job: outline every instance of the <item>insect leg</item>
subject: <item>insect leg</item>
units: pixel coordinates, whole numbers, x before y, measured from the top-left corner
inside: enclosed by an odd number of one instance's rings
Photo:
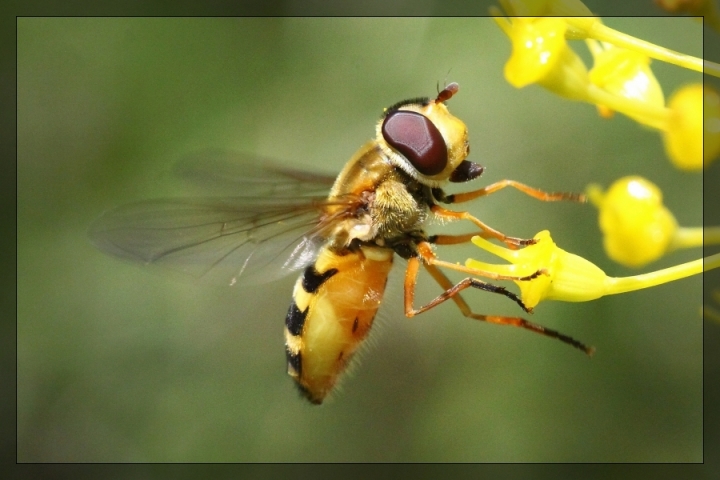
[[[426,265],[433,265],[454,270],[476,276],[481,276],[497,280],[528,281],[538,277],[540,275],[548,273],[545,269],[538,270],[527,276],[508,275],[504,275],[494,272],[467,267],[457,263],[453,263],[440,260],[436,257],[428,241],[424,241],[417,244],[415,248],[417,253]]]
[[[496,238],[486,232],[480,231],[481,232],[467,233],[469,234],[447,235],[432,235],[428,237],[428,242],[437,245],[454,245],[469,242],[475,236],[479,236],[483,238]]]
[[[446,209],[436,204],[430,205],[430,210],[438,217],[449,220],[467,220],[473,223],[483,231],[479,234],[484,238],[494,238],[503,242],[511,248],[515,248],[519,246],[531,245],[537,242],[533,239],[523,239],[507,236],[487,225],[466,211],[460,212]]]
[[[466,281],[474,279],[466,279],[454,285],[436,266],[425,263],[425,268],[444,290],[446,291],[428,304],[417,309],[413,308],[415,286],[420,263],[420,257],[414,257],[409,260],[405,281],[405,315],[410,317],[423,312],[449,299],[453,300],[465,317],[502,325],[509,325],[526,329],[561,341],[581,350],[590,356],[594,353],[594,348],[587,346],[581,342],[559,332],[528,321],[519,317],[492,316],[474,313],[459,293],[463,289],[472,286],[497,293],[505,293],[498,290],[503,288],[488,284],[483,284],[488,287],[494,287],[494,289],[484,288]]]
[[[437,189],[433,191],[438,200],[444,203],[460,203],[465,202],[494,193],[508,186],[515,188],[532,197],[542,201],[559,201],[566,200],[580,202],[585,202],[586,198],[584,194],[561,192],[546,192],[513,180],[502,180],[477,190],[457,194],[445,195]]]
[[[480,281],[480,280],[468,277],[454,285],[448,281],[448,284],[442,286],[447,289],[440,295],[427,304],[416,309],[413,305],[418,272],[421,261],[419,257],[411,257],[408,261],[408,266],[406,272],[404,287],[404,294],[405,316],[411,317],[424,312],[452,298],[455,303],[459,305],[461,309],[466,308],[469,312],[469,307],[459,295],[459,292],[467,288],[472,287],[506,296],[517,303],[525,312],[530,312],[519,297],[513,293],[502,287]],[[432,275],[434,271],[439,272],[437,268],[425,264],[425,266]]]

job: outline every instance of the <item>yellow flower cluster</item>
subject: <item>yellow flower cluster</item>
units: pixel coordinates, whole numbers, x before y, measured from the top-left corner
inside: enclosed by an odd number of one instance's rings
[[[662,89],[650,67],[651,58],[673,63],[683,67],[720,77],[720,65],[663,48],[606,27],[600,18],[594,17],[579,0],[554,1],[506,0],[501,3],[512,18],[502,17],[499,8],[490,9],[496,22],[511,40],[512,54],[505,66],[504,73],[508,82],[518,88],[533,84],[537,84],[560,96],[596,105],[603,116],[609,117],[615,111],[622,113],[642,124],[660,131],[663,136],[667,154],[677,167],[688,170],[700,170],[720,155],[720,110],[717,93],[708,86],[692,85],[684,87],[674,94],[667,106]],[[593,56],[594,67],[588,70],[581,58],[570,46],[568,40],[584,40]],[[552,17],[548,15],[571,15],[575,16]],[[540,15],[531,18],[521,15]],[[703,135],[705,140],[703,154]]]
[[[504,18],[499,8],[490,9],[496,21],[512,42],[512,54],[505,66],[504,73],[508,82],[518,88],[537,84],[563,97],[595,104],[602,116],[609,117],[616,111],[661,132],[667,154],[675,166],[684,170],[700,170],[720,155],[720,95],[710,87],[697,84],[683,86],[671,95],[667,103],[661,86],[650,68],[651,59],[666,61],[687,68],[720,77],[720,65],[665,49],[606,27],[599,18],[593,16],[580,0],[500,0],[504,10],[513,18]],[[593,263],[558,247],[546,230],[535,235],[536,243],[520,249],[510,250],[476,236],[472,240],[477,246],[509,262],[497,265],[469,258],[465,264],[468,272],[480,276],[489,273],[515,278],[525,307],[531,309],[543,300],[586,301],[609,295],[650,287],[720,267],[720,253],[662,270],[624,278],[609,277]],[[674,216],[663,203],[661,189],[643,177],[629,176],[616,181],[605,191],[598,185],[588,185],[586,192],[588,198],[598,209],[605,250],[609,257],[620,264],[631,267],[643,266],[676,249],[720,243],[720,228],[681,228]],[[594,59],[590,70],[568,43],[572,40],[584,40]]]

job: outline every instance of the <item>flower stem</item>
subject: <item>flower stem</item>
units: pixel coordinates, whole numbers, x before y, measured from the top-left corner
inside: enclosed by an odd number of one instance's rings
[[[720,64],[710,61],[704,59],[703,64],[704,69],[703,73],[716,77],[720,77]]]
[[[720,267],[720,254],[715,254],[704,258],[704,262],[703,271],[707,271]]]
[[[645,274],[628,277],[622,277],[618,278],[610,277],[606,278],[607,288],[606,294],[618,294],[650,287],[658,285],[683,278],[716,268],[720,267],[720,254],[715,254],[710,256],[665,269]]]
[[[702,227],[696,227],[692,228],[686,227],[679,227],[675,233],[667,250],[670,251],[682,248],[689,248],[701,246],[703,245],[703,237],[704,233]]]
[[[715,245],[720,244],[720,227],[715,226],[713,227],[680,227],[675,234],[671,244],[668,250],[673,250],[681,248],[686,248],[697,247],[705,245]]]
[[[588,37],[611,43],[616,46],[642,52],[650,57],[686,68],[692,70],[705,73],[716,77],[720,77],[720,65],[716,63],[667,49],[623,33],[608,27],[599,22],[594,22],[587,33]],[[568,19],[568,23],[573,23],[573,19]]]

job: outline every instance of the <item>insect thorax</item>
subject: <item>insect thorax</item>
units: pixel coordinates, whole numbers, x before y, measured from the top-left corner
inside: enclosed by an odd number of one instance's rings
[[[331,237],[331,244],[336,247],[348,246],[353,243],[375,244],[381,246],[391,246],[400,243],[407,243],[408,239],[422,235],[423,225],[428,213],[428,198],[430,190],[386,159],[382,151],[371,142],[360,150],[352,160],[348,163],[336,182],[331,195],[337,197],[349,194],[362,198],[363,202],[353,217],[338,223]]]
[[[391,244],[401,240],[411,234],[421,231],[427,217],[428,209],[423,197],[423,189],[416,181],[399,172],[394,172],[391,176],[380,184],[377,188],[372,202],[369,209],[375,235],[374,239],[381,244]]]

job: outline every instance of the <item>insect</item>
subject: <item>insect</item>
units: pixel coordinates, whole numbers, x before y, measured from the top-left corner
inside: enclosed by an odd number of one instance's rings
[[[450,113],[445,103],[458,92],[458,84],[450,83],[433,98],[417,98],[401,101],[385,109],[376,127],[376,136],[357,151],[337,177],[293,170],[258,159],[234,164],[206,155],[202,162],[181,162],[178,172],[199,181],[228,182],[238,188],[236,196],[153,200],[123,206],[102,215],[91,228],[91,238],[102,251],[141,263],[167,265],[201,277],[218,279],[227,284],[268,281],[301,269],[285,321],[285,345],[288,372],[306,398],[314,404],[322,403],[371,329],[396,255],[407,260],[404,284],[404,312],[409,318],[451,299],[468,318],[520,327],[557,339],[589,353],[589,348],[568,336],[517,317],[474,314],[459,292],[470,287],[507,296],[529,313],[520,298],[504,288],[475,278],[479,272],[438,259],[432,246],[464,243],[475,235],[499,240],[516,249],[534,241],[506,236],[466,212],[449,210],[440,205],[467,202],[510,186],[543,201],[580,200],[577,194],[544,192],[507,179],[470,192],[448,195],[441,188],[448,182],[466,182],[481,176],[483,167],[466,159],[469,149],[466,125]],[[427,235],[423,225],[430,214],[445,220],[470,221],[478,231],[461,235]],[[424,306],[414,307],[415,284],[421,265],[445,291]],[[443,268],[474,274],[455,284],[443,272]],[[486,273],[492,279],[531,280],[541,272],[522,278]]]

